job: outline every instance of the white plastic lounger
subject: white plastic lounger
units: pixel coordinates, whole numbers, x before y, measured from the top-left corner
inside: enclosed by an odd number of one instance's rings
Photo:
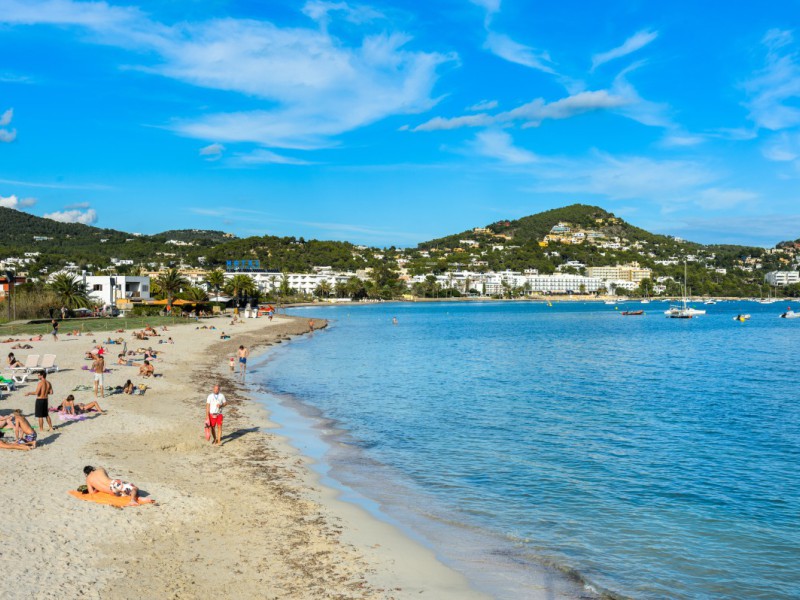
[[[28,369],[28,373],[43,372],[47,373],[54,372],[58,372],[58,366],[54,363],[56,363],[56,355],[52,354],[45,354],[40,365]]]

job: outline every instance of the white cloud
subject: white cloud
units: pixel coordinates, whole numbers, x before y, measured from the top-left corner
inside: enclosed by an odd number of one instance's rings
[[[8,208],[16,210],[33,206],[36,202],[36,199],[31,197],[19,199],[17,196],[12,194],[11,196],[6,197],[0,196],[0,207]]]
[[[604,90],[580,92],[554,102],[548,103],[541,98],[505,113],[498,115],[501,121],[515,121],[520,120],[524,121],[524,126],[537,126],[543,121],[549,119],[560,120],[595,111],[621,108],[628,104],[629,100]]]
[[[307,16],[313,20],[320,23],[323,28],[327,28],[328,23],[330,19],[330,13],[336,12],[341,14],[348,22],[360,24],[383,17],[381,13],[367,6],[351,6],[344,2],[330,2],[319,0],[312,0],[307,2],[303,7],[302,12]]]
[[[209,145],[204,147],[199,150],[199,155],[205,157],[209,161],[214,161],[219,160],[222,156],[223,152],[225,148],[222,144],[217,143],[213,143]]]
[[[0,142],[10,143],[16,139],[16,130],[5,129],[11,122],[13,118],[13,108],[8,109],[0,115]]]
[[[757,201],[759,199],[759,195],[751,191],[740,189],[725,189],[713,187],[699,191],[697,196],[696,203],[706,209],[714,210],[727,209],[745,203]]]
[[[66,206],[65,208],[68,209],[85,209],[90,207],[91,206],[89,202],[77,202]]]
[[[288,165],[305,165],[314,164],[307,161],[291,157],[284,156],[265,149],[257,149],[249,153],[242,153],[236,155],[232,162],[236,164],[247,165],[279,164]]]
[[[497,122],[497,118],[484,113],[473,115],[469,115],[450,118],[439,117],[435,117],[413,129],[413,132],[457,129],[463,127],[481,127],[490,126]]]
[[[499,11],[501,6],[501,0],[470,0],[471,3],[481,7],[485,9],[487,13],[495,13]]]
[[[592,70],[603,64],[615,59],[626,56],[640,49],[654,41],[658,36],[658,32],[650,30],[643,30],[638,32],[629,38],[620,46],[608,51],[594,55],[592,58]]]
[[[539,161],[539,157],[533,153],[529,151],[514,145],[511,135],[504,131],[500,130],[486,130],[477,134],[475,139],[470,145],[475,152],[480,155],[497,159],[506,164],[515,165],[521,165],[534,163]]]
[[[787,47],[793,44],[793,38],[790,31],[772,30],[768,31],[762,41],[767,48],[766,65],[756,76],[745,84],[745,89],[750,95],[750,100],[745,104],[750,111],[748,116],[758,127],[775,131],[800,126],[800,108],[796,107],[800,96],[800,63],[797,52],[789,52]]]
[[[67,210],[44,214],[43,217],[56,221],[64,223],[78,223],[86,225],[93,225],[97,220],[97,212],[93,209],[89,209],[84,211],[78,210]]]
[[[538,126],[546,119],[556,120],[565,119],[590,112],[605,110],[617,110],[626,106],[631,100],[613,94],[606,90],[581,92],[549,103],[540,98],[508,111],[492,115],[482,113],[451,118],[436,117],[416,127],[413,131],[428,131],[453,129],[463,127],[484,127],[499,124],[506,124],[521,122],[524,127]]]
[[[325,28],[281,27],[265,21],[229,18],[200,22],[184,22],[168,26],[153,21],[136,9],[111,7],[106,4],[52,0],[35,2],[12,0],[0,4],[0,22],[22,24],[61,24],[88,28],[96,42],[140,51],[148,61],[155,54],[157,62],[140,69],[197,86],[239,93],[263,101],[263,109],[175,120],[171,128],[182,135],[221,142],[253,142],[270,147],[293,148],[319,148],[333,145],[335,136],[370,124],[392,115],[418,113],[436,104],[431,94],[440,64],[454,60],[456,56],[407,49],[410,37],[381,28],[353,42],[330,35]],[[344,4],[310,2],[305,10],[316,17],[367,18],[363,11],[338,8]]]
[[[793,161],[800,158],[800,134],[790,134],[786,132],[782,133],[773,137],[762,149],[762,153],[767,159],[778,162],[786,162]]]
[[[686,133],[686,132],[675,131],[667,135],[660,144],[665,147],[689,147],[698,145],[707,141],[706,136],[697,134]]]
[[[8,208],[13,209],[17,209],[19,201],[16,195],[12,195],[7,197],[0,196],[0,207]]]
[[[611,91],[616,96],[625,100],[619,107],[620,114],[647,126],[669,128],[676,127],[669,115],[670,106],[664,103],[658,103],[646,100],[640,96],[635,88],[626,78],[629,73],[640,67],[644,63],[637,63],[622,71],[614,80]]]
[[[516,42],[506,35],[489,31],[484,46],[488,50],[498,56],[510,62],[525,66],[551,74],[555,73],[553,67],[549,64],[551,61],[548,53],[530,47]]]
[[[472,112],[480,112],[494,109],[498,106],[498,102],[495,100],[484,100],[473,105],[465,109]]]
[[[704,238],[708,241],[712,240],[716,243],[730,243],[741,244],[745,238],[749,243],[772,247],[779,241],[797,239],[797,233],[800,229],[800,214],[765,214],[760,210],[758,214],[743,216],[718,216],[712,219],[708,218],[684,218],[670,225],[670,231],[688,238]]]
[[[721,176],[700,163],[683,160],[666,160],[660,161],[649,158],[636,156],[619,158],[597,152],[591,159],[578,161],[563,161],[557,167],[537,170],[536,174],[540,181],[537,191],[598,194],[614,200],[654,201],[668,208],[670,204],[688,202],[694,194],[717,181]]]

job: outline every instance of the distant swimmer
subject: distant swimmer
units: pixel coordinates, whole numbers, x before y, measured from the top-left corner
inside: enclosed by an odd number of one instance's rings
[[[398,319],[395,317],[392,318],[392,323],[393,325],[397,325],[398,323]]]

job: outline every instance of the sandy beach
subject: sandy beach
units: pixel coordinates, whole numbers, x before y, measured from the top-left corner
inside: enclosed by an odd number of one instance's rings
[[[255,353],[308,331],[308,320],[281,316],[274,320],[254,319],[232,326],[223,318],[171,327],[160,337],[138,342],[129,331],[110,335],[126,339],[128,349],[152,346],[159,354],[155,364],[157,379],[139,378],[137,368],[113,364],[120,346],[108,345],[106,385],[117,386],[129,379],[150,387],[143,396],[116,394],[98,399],[106,414],[90,414],[82,421],[63,421],[53,412],[54,432],[40,432],[38,448],[28,452],[0,451],[4,482],[0,492],[4,513],[4,543],[0,549],[7,589],[18,588],[32,598],[409,598],[462,599],[485,597],[471,589],[465,578],[438,561],[432,552],[354,505],[339,501],[335,492],[320,485],[305,459],[275,432],[266,410],[247,396],[247,390],[228,369],[228,358],[241,343]],[[33,349],[13,351],[23,362],[27,354],[57,354],[59,371],[48,376],[55,390],[49,406],[56,406],[71,392],[79,403],[94,400],[93,391],[72,391],[76,386],[93,384],[84,353],[108,333],[31,342]],[[120,509],[75,499],[67,493],[84,483],[83,465],[105,466],[111,476],[134,482],[159,504]],[[212,448],[203,435],[205,399],[216,381],[227,397],[222,446]],[[20,407],[33,425],[34,402],[35,376],[11,393],[3,392],[0,416]],[[13,344],[3,344],[3,361]],[[221,328],[233,337],[219,340]],[[157,344],[170,335],[175,344]],[[215,325],[217,329],[197,329],[203,325]]]

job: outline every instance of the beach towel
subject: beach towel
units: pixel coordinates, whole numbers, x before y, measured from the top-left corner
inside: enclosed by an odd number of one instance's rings
[[[73,414],[60,412],[59,417],[61,421],[82,421],[87,419],[84,415],[75,415]]]
[[[69,490],[68,493],[72,496],[81,500],[102,504],[109,505],[120,508],[128,507],[130,502],[130,496],[116,496],[102,492],[96,492],[92,494],[84,494],[75,490]],[[139,505],[148,504],[155,504],[153,499],[139,497]]]

